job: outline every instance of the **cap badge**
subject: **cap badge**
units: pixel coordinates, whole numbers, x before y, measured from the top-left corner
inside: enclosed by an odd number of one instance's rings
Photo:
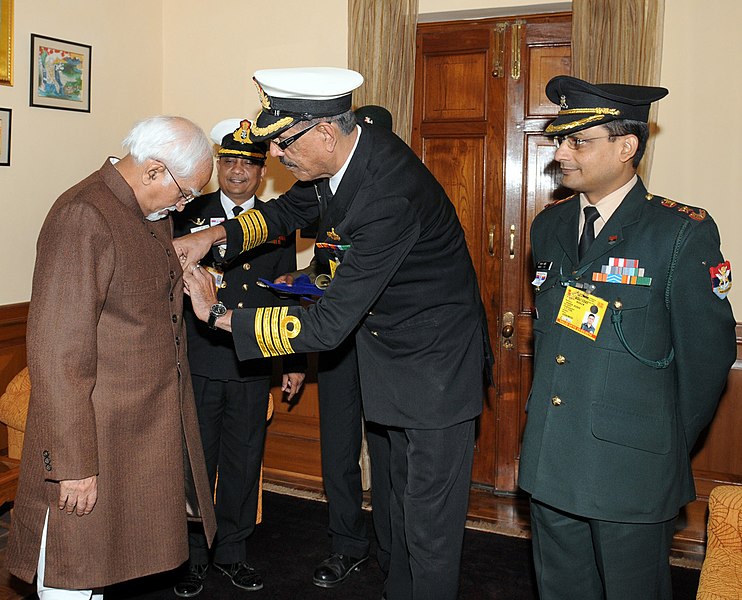
[[[233,134],[233,139],[237,142],[241,143],[245,143],[249,141],[249,131],[251,126],[251,122],[245,118],[244,120],[240,121],[240,126]]]
[[[567,105],[566,97],[565,95],[561,95],[560,98],[560,107],[561,109],[565,109],[569,108],[568,103]]]
[[[271,105],[270,98],[264,91],[261,85],[253,78],[258,91],[260,101],[263,108],[270,111]]]

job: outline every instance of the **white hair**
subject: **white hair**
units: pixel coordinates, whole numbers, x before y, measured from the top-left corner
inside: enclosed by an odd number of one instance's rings
[[[137,122],[123,141],[122,145],[139,165],[147,159],[159,160],[164,163],[173,174],[185,178],[191,177],[202,164],[213,159],[213,147],[205,133],[191,121],[182,117],[160,115],[147,118]]]

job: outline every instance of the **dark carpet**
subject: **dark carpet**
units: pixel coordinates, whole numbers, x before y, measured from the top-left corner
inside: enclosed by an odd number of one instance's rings
[[[381,596],[383,581],[382,573],[373,558],[337,588],[324,590],[311,584],[314,566],[325,558],[330,546],[326,533],[327,519],[327,504],[266,492],[263,501],[263,523],[258,527],[249,544],[248,561],[264,574],[264,589],[255,593],[249,593],[232,586],[228,578],[212,568],[208,574],[204,590],[197,598],[204,600],[229,600],[250,598],[256,600],[378,600]],[[529,540],[467,530],[464,543],[460,592],[460,600],[537,600]],[[106,590],[105,600],[178,600],[171,589],[178,575],[172,572],[117,585]],[[694,600],[697,591],[699,571],[673,567],[674,600]],[[367,517],[369,529],[371,525],[370,513]],[[376,549],[372,545],[372,558]]]

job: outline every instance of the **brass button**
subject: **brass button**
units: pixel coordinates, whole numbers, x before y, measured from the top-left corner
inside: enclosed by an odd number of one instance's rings
[[[249,286],[246,283],[242,285],[242,289],[245,291],[247,291]]]
[[[244,307],[243,302],[239,302],[237,305],[238,310],[239,309],[242,309]]]
[[[567,361],[566,357],[560,354],[558,354],[555,358],[557,364],[560,365],[564,365]]]
[[[222,289],[227,288],[227,282],[223,280],[220,287]]]
[[[613,304],[615,309],[617,310],[621,310],[622,308],[622,302],[618,299],[616,299]]]
[[[249,271],[251,267],[250,263],[244,263],[242,266],[243,269],[247,271],[248,269]]]
[[[562,402],[561,398],[557,396],[553,396],[551,400],[552,405],[555,406],[559,406],[563,403]]]
[[[374,336],[378,337],[378,335],[379,335],[377,331],[371,331],[371,334]]]

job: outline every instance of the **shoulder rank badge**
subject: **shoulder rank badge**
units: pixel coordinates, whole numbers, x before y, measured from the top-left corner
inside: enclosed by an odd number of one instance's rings
[[[732,288],[732,279],[731,266],[729,261],[726,261],[714,267],[709,268],[712,284],[713,291],[719,298],[724,299]]]

